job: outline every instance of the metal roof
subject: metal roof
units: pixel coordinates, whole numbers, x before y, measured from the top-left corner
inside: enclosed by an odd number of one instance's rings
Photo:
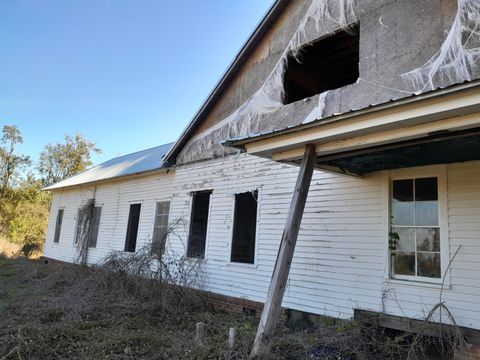
[[[168,150],[172,147],[173,143],[168,143],[163,145],[114,158],[98,165],[92,167],[76,175],[44,188],[44,190],[53,190],[107,180],[132,175],[159,170],[166,167],[164,161],[164,157]]]
[[[270,138],[281,135],[287,134],[321,125],[343,120],[357,116],[372,113],[393,107],[437,97],[443,96],[451,93],[463,91],[473,88],[480,87],[480,79],[470,81],[466,81],[462,83],[450,85],[446,87],[441,87],[434,90],[419,94],[413,93],[409,96],[398,99],[394,99],[376,104],[371,104],[365,107],[351,110],[341,113],[336,113],[324,118],[318,118],[310,122],[297,125],[294,125],[279,129],[228,139],[222,142],[223,146],[238,148],[244,150],[246,144]]]

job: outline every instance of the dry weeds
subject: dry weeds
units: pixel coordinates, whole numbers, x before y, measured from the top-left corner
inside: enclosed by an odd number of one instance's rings
[[[165,272],[160,281],[158,269],[146,279],[126,268],[147,271],[145,266],[131,266],[140,259],[111,257],[107,266],[94,268],[22,259],[9,259],[0,257],[0,359],[247,359],[255,336],[257,321],[244,315],[230,314],[212,309],[206,300],[196,292],[172,284],[178,273],[167,281]],[[425,358],[425,354],[411,350],[412,337],[404,334],[391,332],[350,322],[326,319],[309,330],[292,330],[280,325],[272,349],[270,359],[388,359]],[[205,335],[201,345],[194,342],[196,322],[205,322]],[[227,341],[229,327],[238,327],[236,347],[230,350]],[[310,351],[321,344],[321,357],[314,357]],[[425,345],[416,339],[416,346]]]

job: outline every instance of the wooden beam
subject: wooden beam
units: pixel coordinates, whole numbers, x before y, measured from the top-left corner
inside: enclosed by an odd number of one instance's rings
[[[251,354],[251,358],[269,353],[271,340],[279,317],[281,306],[298,235],[306,201],[316,160],[316,153],[314,145],[306,145],[304,155],[297,179],[282,237],[275,265],[262,315]]]
[[[469,344],[480,345],[480,330],[465,327],[455,326],[448,324],[441,324],[418,319],[409,318],[370,311],[358,309],[354,309],[354,319],[360,322],[373,325],[412,333],[416,334],[420,333],[425,335],[438,337],[445,336],[450,336],[456,333],[456,331],[460,331]]]

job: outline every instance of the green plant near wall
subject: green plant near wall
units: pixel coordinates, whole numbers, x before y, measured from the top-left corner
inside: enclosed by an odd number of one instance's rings
[[[395,255],[394,251],[397,249],[397,245],[399,238],[399,236],[397,232],[391,231],[389,233],[389,250],[391,251],[391,255],[393,256]]]

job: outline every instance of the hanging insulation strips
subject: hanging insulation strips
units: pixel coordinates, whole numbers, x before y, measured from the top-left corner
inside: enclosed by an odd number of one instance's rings
[[[458,0],[458,9],[452,26],[443,44],[436,54],[423,65],[404,74],[402,76],[413,88],[413,92],[420,93],[453,84],[472,80],[472,72],[478,68],[480,64],[480,0]]]
[[[221,144],[224,140],[255,135],[288,126],[292,126],[313,121],[327,115],[326,108],[330,101],[336,101],[337,90],[323,92],[314,103],[304,102],[306,110],[301,120],[296,123],[282,124],[280,119],[274,118],[273,113],[284,107],[284,76],[290,55],[301,62],[302,58],[301,48],[313,40],[311,35],[325,36],[336,28],[348,31],[349,25],[358,22],[356,11],[362,12],[356,8],[356,0],[312,0],[304,16],[271,72],[259,89],[246,101],[230,115],[209,128],[193,136],[184,147],[177,158],[177,163],[181,164],[197,160],[218,157],[233,153],[231,149],[225,149]],[[458,0],[458,9],[452,25],[440,49],[436,54],[423,65],[405,73],[391,75],[405,80],[403,85],[396,88],[358,77],[357,81],[387,92],[399,94],[397,98],[432,90],[472,79],[473,72],[478,68],[480,56],[480,0]],[[379,101],[389,101],[392,97],[383,99],[380,95]],[[378,23],[384,28],[388,28],[380,19]],[[371,102],[361,106],[369,106]]]

